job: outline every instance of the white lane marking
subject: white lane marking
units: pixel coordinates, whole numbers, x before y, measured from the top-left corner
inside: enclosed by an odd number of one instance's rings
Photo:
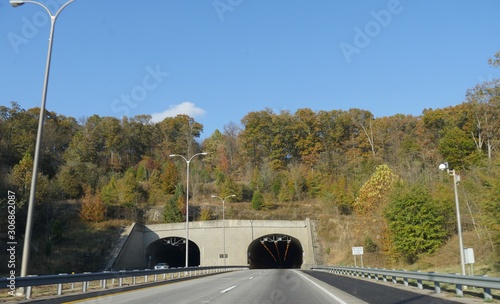
[[[220,293],[225,293],[235,288],[237,286],[232,286],[226,289],[221,291]]]
[[[303,274],[297,271],[294,271],[308,281],[321,290],[334,299],[341,304],[347,304],[347,303],[333,294],[315,282],[308,278]]]
[[[251,280],[254,278],[254,277],[253,276],[248,279]]]

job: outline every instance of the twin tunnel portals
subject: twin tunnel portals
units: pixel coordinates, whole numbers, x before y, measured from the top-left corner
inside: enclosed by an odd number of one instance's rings
[[[251,269],[290,268],[300,268],[303,262],[303,249],[299,240],[288,235],[280,234],[268,234],[253,240],[249,245],[247,249],[247,261]],[[161,262],[167,263],[171,267],[185,267],[185,238],[177,237],[167,237],[155,241],[148,246],[146,250],[145,260],[147,268],[152,268],[157,264]],[[201,261],[200,252],[198,245],[190,240],[188,252],[189,254],[189,266],[199,266]],[[244,261],[246,257],[242,256],[240,260]]]
[[[275,234],[269,234],[261,237],[251,242],[248,248],[248,260],[250,269],[289,268],[300,268],[303,262],[303,249],[298,239],[287,235]]]

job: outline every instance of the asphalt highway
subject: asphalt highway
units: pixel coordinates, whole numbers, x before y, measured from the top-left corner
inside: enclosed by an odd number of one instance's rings
[[[356,304],[366,303],[375,304],[449,304],[460,303],[449,300],[437,298],[403,289],[343,276],[339,276],[321,272],[284,269],[263,269],[261,270],[244,270],[173,282],[142,288],[95,294],[93,298],[85,299],[66,298],[54,299],[50,303],[77,303],[94,304],[117,303],[138,303],[142,304],[157,303],[196,304],[313,304],[321,303]]]
[[[270,269],[266,270],[255,270],[239,271],[153,287],[99,297],[86,300],[71,302],[75,303],[95,304],[114,303],[151,303],[202,304],[206,303],[215,304],[297,304],[309,303],[313,304],[328,303],[337,303],[341,304],[354,303],[366,303],[316,280],[311,278],[299,271],[282,269]]]

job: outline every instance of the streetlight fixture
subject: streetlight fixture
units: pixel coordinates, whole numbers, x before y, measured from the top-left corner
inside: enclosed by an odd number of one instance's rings
[[[225,200],[231,197],[236,197],[236,195],[232,194],[234,195],[230,195],[224,198],[219,197],[221,196],[211,195],[212,198],[218,198],[222,201],[223,205],[223,252],[224,266],[226,266],[226,254],[225,235]]]
[[[189,160],[183,156],[182,155],[174,154],[169,155],[169,157],[180,157],[186,161],[187,166],[186,177],[187,175],[186,192],[186,245],[185,252],[186,250],[185,257],[185,268],[189,267],[188,261],[189,235],[189,173],[190,163],[192,159],[196,156],[201,155],[206,155],[209,153],[205,152],[201,152],[203,153],[198,153],[193,155]]]
[[[26,227],[20,276],[24,278],[27,274],[30,251],[30,247],[33,221],[33,217],[35,200],[38,168],[40,151],[45,113],[45,108],[48,84],[51,58],[54,32],[56,20],[63,9],[75,0],[69,0],[58,9],[54,15],[44,4],[35,1],[27,0],[18,1],[14,0],[10,0],[11,7],[17,7],[26,3],[30,3],[38,5],[45,9],[49,15],[51,23],[50,26],[49,40],[44,82],[42,93],[42,100],[40,110],[39,121],[34,156],[34,160],[32,173],[32,177],[28,207]]]
[[[449,175],[453,176],[454,188],[455,201],[456,207],[457,225],[459,241],[460,258],[461,262],[462,275],[466,275],[464,255],[464,250],[462,234],[461,221],[460,215],[459,202],[457,186],[460,181],[460,175],[456,174],[455,170],[449,168],[448,161],[439,165],[439,169],[443,171],[446,170]]]
[[[26,2],[23,1],[20,1],[10,0],[10,3],[12,7],[17,7],[22,5]]]

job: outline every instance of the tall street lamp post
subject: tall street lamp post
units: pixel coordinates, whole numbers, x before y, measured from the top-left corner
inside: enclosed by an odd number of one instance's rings
[[[464,255],[464,250],[462,234],[461,222],[458,193],[457,186],[460,181],[460,175],[456,174],[454,169],[449,169],[448,163],[446,162],[439,165],[439,170],[446,170],[449,175],[453,176],[455,200],[456,208],[457,224],[459,243],[460,256],[462,275],[466,275]]]
[[[186,233],[185,264],[185,268],[189,267],[188,251],[189,245],[189,175],[190,169],[189,171],[191,161],[195,156],[202,155],[206,155],[209,153],[205,152],[201,152],[203,153],[198,153],[193,155],[189,160],[183,156],[182,155],[174,154],[169,155],[169,157],[179,157],[183,158],[186,162],[187,166],[186,167],[187,169],[186,174],[187,178],[186,187]]]
[[[23,252],[20,277],[24,277],[27,275],[29,259],[32,228],[34,207],[36,191],[37,178],[37,174],[39,163],[40,148],[41,144],[45,114],[45,108],[50,67],[54,30],[57,17],[65,7],[75,0],[69,0],[58,9],[54,15],[44,4],[35,1],[27,0],[15,1],[17,0],[10,0],[10,4],[14,7],[17,7],[26,3],[32,3],[43,7],[49,14],[51,23],[50,26],[49,40],[44,82],[42,94],[42,100],[40,109],[38,129],[37,133],[32,174],[32,177],[28,207],[25,236],[23,248]]]
[[[225,235],[225,200],[231,197],[235,197],[236,195],[232,194],[234,195],[230,195],[224,198],[219,197],[221,196],[211,195],[212,198],[218,198],[222,201],[223,207],[223,252],[224,266],[226,266],[226,254]]]

